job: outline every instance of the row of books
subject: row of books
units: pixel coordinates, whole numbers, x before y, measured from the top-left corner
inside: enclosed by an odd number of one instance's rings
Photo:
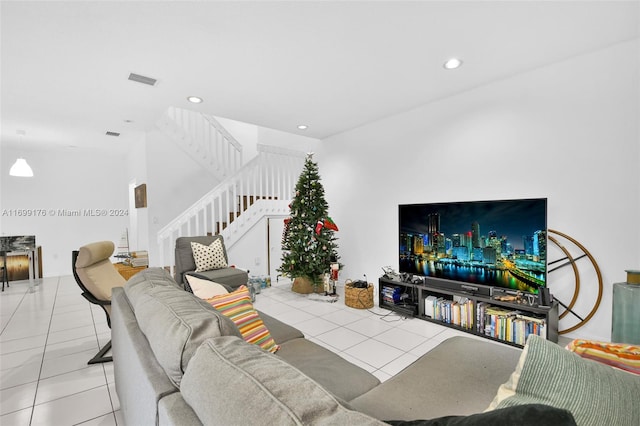
[[[144,250],[140,251],[134,251],[130,252],[130,256],[128,262],[130,266],[135,267],[148,266],[149,264],[148,251]]]
[[[472,329],[474,322],[474,305],[472,301],[464,297],[454,296],[453,300],[447,299],[431,295],[425,298],[425,315],[433,319],[458,326],[467,329]]]
[[[400,295],[402,291],[401,287],[387,286],[383,286],[381,291],[382,297],[383,302],[392,305],[396,303],[400,300]]]
[[[512,310],[492,305],[486,302],[480,302],[477,304],[476,327],[477,332],[488,336],[520,345],[524,345],[529,334],[535,334],[545,338],[547,337],[547,324],[544,318],[528,315],[516,310]]]

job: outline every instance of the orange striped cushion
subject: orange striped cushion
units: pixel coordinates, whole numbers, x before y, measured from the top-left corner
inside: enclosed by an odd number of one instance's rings
[[[231,293],[215,296],[206,300],[215,308],[224,315],[232,320],[237,326],[245,341],[259,346],[265,350],[274,353],[281,347],[276,343],[257,312],[253,307],[248,288],[243,285],[235,291]]]
[[[577,354],[582,357],[602,363],[636,374],[640,374],[640,346],[625,344],[603,342],[580,339],[575,339],[567,345],[567,349]]]

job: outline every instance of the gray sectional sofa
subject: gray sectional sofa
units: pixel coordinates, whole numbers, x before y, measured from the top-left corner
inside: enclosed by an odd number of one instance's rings
[[[274,355],[244,341],[234,323],[204,301],[185,291],[161,268],[151,268],[132,277],[123,288],[114,288],[112,296],[112,342],[116,390],[127,425],[301,425],[366,425],[401,424],[404,420],[440,418],[444,416],[470,416],[444,418],[478,422],[454,424],[487,424],[489,413],[480,414],[490,405],[501,385],[509,380],[521,357],[521,350],[508,346],[466,337],[454,337],[443,342],[394,377],[382,383],[373,375],[330,351],[306,339],[300,331],[261,312],[260,316],[280,348]],[[541,416],[528,414],[526,408],[538,409],[538,406],[522,406],[509,409],[525,419],[532,418],[540,425]],[[569,414],[565,424],[575,424]]]

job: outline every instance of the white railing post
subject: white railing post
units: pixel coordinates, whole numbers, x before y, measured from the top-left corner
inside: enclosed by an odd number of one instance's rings
[[[304,153],[280,148],[258,145],[258,156],[209,192],[160,230],[157,238],[164,267],[167,260],[173,258],[172,248],[178,236],[204,235],[208,232],[223,234],[230,248],[241,236],[240,228],[247,230],[252,226],[240,226],[255,223],[269,212],[280,212],[277,214],[288,214],[288,205],[297,177],[302,169],[304,161]],[[174,265],[170,264],[172,274]]]

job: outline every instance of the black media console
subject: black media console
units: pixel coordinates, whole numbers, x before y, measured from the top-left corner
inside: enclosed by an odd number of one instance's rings
[[[430,285],[419,280],[410,282],[382,277],[379,281],[379,306],[405,315],[414,317],[515,346],[523,347],[528,334],[534,333],[554,342],[558,342],[558,305],[556,301],[549,302],[547,306],[541,304],[537,295],[508,292],[500,289],[494,289],[489,293],[482,291],[474,291],[473,286],[466,288],[459,287],[454,289]]]

